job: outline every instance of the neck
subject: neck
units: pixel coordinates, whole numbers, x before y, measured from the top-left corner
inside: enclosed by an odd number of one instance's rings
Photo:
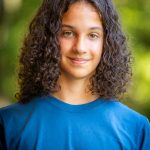
[[[52,95],[61,100],[67,103],[74,104],[82,104],[90,102],[98,98],[98,96],[96,95],[92,95],[91,91],[89,91],[89,80],[82,79],[76,80],[70,80],[66,78],[60,77],[58,81],[59,85],[61,85],[61,87],[60,91],[53,93],[52,94]]]

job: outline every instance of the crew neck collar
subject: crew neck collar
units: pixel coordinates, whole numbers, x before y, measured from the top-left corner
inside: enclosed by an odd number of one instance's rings
[[[51,95],[49,95],[48,98],[49,102],[59,108],[63,110],[65,110],[71,112],[80,112],[84,110],[88,110],[96,107],[100,105],[105,102],[110,101],[110,100],[103,99],[99,98],[90,102],[82,104],[73,104],[67,103]]]

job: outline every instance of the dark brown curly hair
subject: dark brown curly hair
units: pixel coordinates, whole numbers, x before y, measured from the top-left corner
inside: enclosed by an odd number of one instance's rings
[[[127,46],[126,38],[121,30],[121,26],[119,22],[118,15],[114,6],[113,5],[111,0],[51,0],[43,0],[43,2],[37,13],[33,19],[29,27],[29,32],[25,38],[21,51],[20,59],[19,64],[19,72],[18,74],[20,90],[16,95],[17,99],[21,102],[26,102],[37,96],[48,95],[53,92],[59,90],[57,82],[60,75],[60,49],[58,37],[61,29],[61,20],[63,15],[68,9],[70,5],[78,1],[83,1],[92,4],[97,10],[102,17],[104,32],[104,41],[102,57],[95,74],[91,79],[92,88],[90,88],[91,92],[99,95],[99,97],[106,98],[117,98],[125,92],[128,84],[131,77],[131,54]]]

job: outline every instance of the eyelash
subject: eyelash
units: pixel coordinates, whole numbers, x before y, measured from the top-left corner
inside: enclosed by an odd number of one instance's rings
[[[61,35],[64,37],[69,38],[74,36],[76,34],[74,32],[70,31],[63,31]]]
[[[77,35],[76,34],[76,33],[72,31],[62,31],[61,36],[67,38],[71,38]],[[90,38],[88,39],[95,40],[99,38],[99,34],[94,32],[93,33],[89,33],[88,37]]]
[[[89,36],[90,39],[94,40],[99,38],[99,35],[96,33],[90,33]]]

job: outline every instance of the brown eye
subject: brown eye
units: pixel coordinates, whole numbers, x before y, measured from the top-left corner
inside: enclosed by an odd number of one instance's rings
[[[91,40],[94,40],[99,38],[99,35],[96,33],[91,33],[88,35]]]
[[[70,38],[74,36],[76,34],[74,32],[70,31],[63,31],[62,34],[63,37]]]

